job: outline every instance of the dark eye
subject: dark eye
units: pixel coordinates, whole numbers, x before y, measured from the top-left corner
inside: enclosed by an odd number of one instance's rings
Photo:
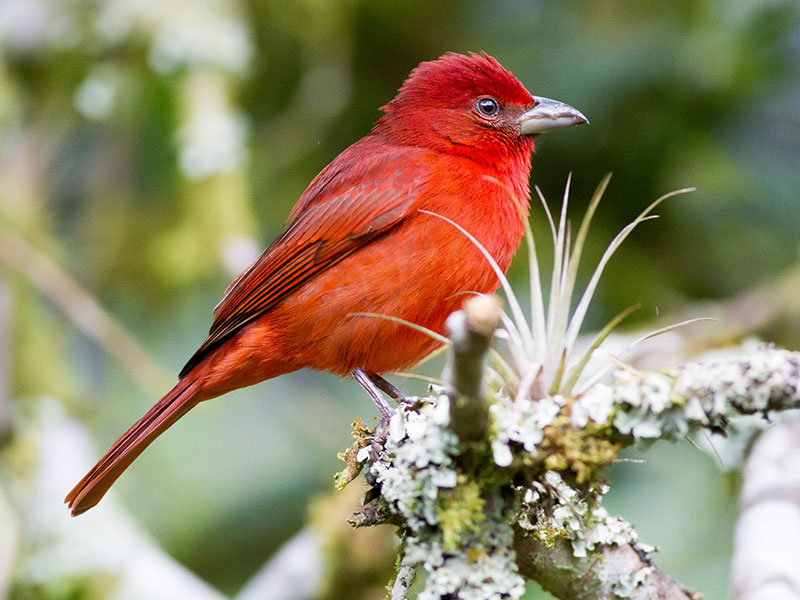
[[[482,97],[477,100],[476,105],[477,110],[483,115],[488,117],[492,117],[496,115],[499,111],[499,106],[498,101],[491,97]]]

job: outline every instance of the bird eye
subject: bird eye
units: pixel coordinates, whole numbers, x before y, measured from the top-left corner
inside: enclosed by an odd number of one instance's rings
[[[482,97],[477,100],[476,105],[477,110],[483,115],[488,117],[492,117],[496,115],[499,111],[499,103],[494,98],[490,97]]]

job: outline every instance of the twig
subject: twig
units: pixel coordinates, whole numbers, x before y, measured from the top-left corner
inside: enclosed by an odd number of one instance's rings
[[[406,600],[410,588],[414,581],[416,574],[416,565],[403,564],[399,567],[394,584],[391,591],[391,600]]]
[[[115,359],[128,376],[151,395],[160,395],[171,379],[130,334],[100,306],[96,299],[77,283],[54,262],[23,238],[15,233],[4,231],[0,233],[0,262],[20,273],[68,316],[77,328]]]
[[[480,295],[472,297],[465,301],[463,310],[453,313],[447,320],[446,324],[453,346],[452,352],[448,354],[444,375],[448,394],[451,398],[450,407],[451,426],[461,440],[474,441],[480,439],[485,433],[488,421],[487,410],[482,386],[483,360],[489,347],[492,336],[500,321],[500,301],[496,296]]]

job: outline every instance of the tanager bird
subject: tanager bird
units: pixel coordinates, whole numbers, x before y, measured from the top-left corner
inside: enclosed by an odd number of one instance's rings
[[[443,333],[446,316],[461,306],[463,292],[493,293],[500,286],[497,276],[476,246],[446,218],[469,231],[505,271],[521,241],[530,198],[529,177],[536,136],[558,128],[589,122],[579,111],[563,103],[533,95],[489,54],[448,54],[415,68],[367,135],[346,149],[314,178],[291,211],[286,229],[227,289],[215,310],[208,337],[180,372],[179,382],[107,450],[105,455],[64,499],[75,516],[97,504],[112,484],[154,439],[200,402],[305,367],[354,377],[370,391],[397,392],[378,374],[410,367],[436,348],[440,343],[398,320]],[[363,314],[374,313],[398,319],[380,318]]]

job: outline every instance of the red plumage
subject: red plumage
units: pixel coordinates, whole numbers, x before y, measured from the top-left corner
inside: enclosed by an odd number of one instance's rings
[[[305,367],[346,375],[358,367],[371,374],[410,367],[437,346],[430,338],[401,324],[353,314],[367,312],[395,316],[442,333],[446,317],[462,303],[459,291],[494,292],[500,283],[485,259],[469,240],[444,220],[421,211],[433,212],[453,220],[473,234],[505,271],[521,240],[529,196],[528,179],[535,134],[557,127],[586,121],[581,114],[565,105],[533,96],[493,58],[485,54],[467,56],[450,53],[435,61],[422,63],[411,74],[368,135],[345,150],[312,181],[292,211],[286,231],[230,286],[216,308],[209,336],[181,372],[178,384],[121,437],[65,499],[75,516],[94,506],[120,474],[157,436],[200,401]]]

